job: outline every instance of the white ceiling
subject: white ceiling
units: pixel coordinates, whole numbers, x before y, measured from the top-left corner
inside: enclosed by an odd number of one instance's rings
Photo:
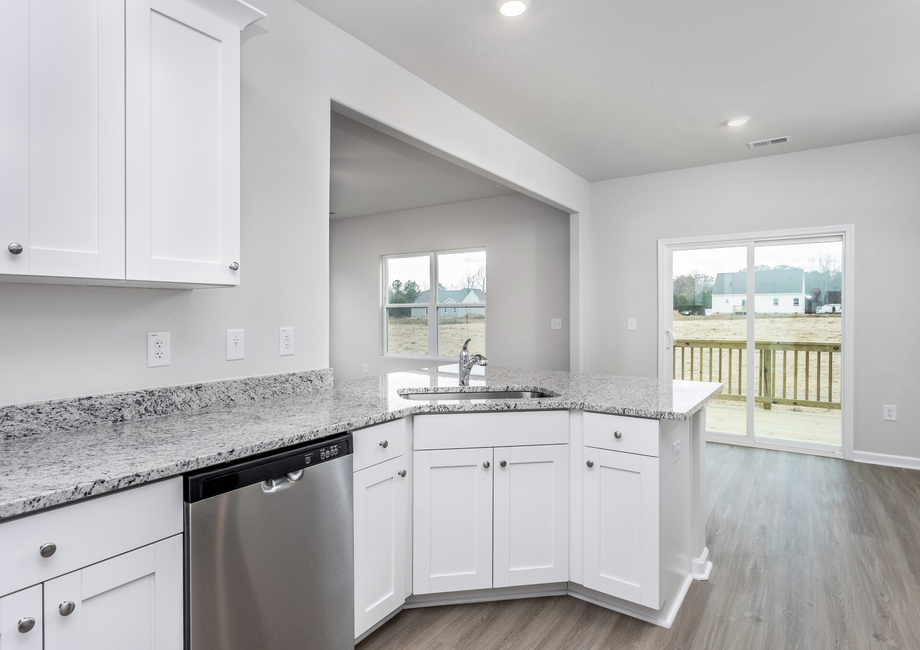
[[[342,115],[333,112],[331,134],[331,164],[330,211],[335,212],[330,218],[335,219],[384,213],[515,193],[508,188]]]
[[[519,18],[505,18],[496,11],[495,0],[298,0],[301,4],[351,34],[468,107],[590,181],[663,171],[920,132],[920,3],[915,0],[772,0],[766,3],[725,0],[532,0],[531,9]],[[789,143],[751,151],[746,142],[789,135]],[[749,125],[732,129],[721,124],[736,114],[753,116]]]

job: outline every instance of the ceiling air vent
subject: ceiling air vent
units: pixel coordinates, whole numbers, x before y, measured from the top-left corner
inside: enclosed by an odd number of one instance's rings
[[[775,138],[752,142],[748,143],[750,148],[754,149],[774,145],[786,143],[790,141],[791,136],[785,136],[781,137]]]

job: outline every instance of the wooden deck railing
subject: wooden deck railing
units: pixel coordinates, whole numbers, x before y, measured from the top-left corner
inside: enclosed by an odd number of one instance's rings
[[[781,342],[755,341],[755,348],[758,377],[755,401],[768,409],[774,404],[836,409],[840,409],[840,343],[826,342]],[[737,340],[699,340],[677,339],[674,345],[674,379],[721,382],[726,386],[716,399],[746,401],[746,342]]]

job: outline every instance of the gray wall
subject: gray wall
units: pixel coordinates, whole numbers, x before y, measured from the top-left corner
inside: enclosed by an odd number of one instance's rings
[[[538,369],[569,370],[569,215],[521,195],[511,195],[378,215],[332,221],[330,236],[331,288],[331,364],[338,380],[362,376],[362,365],[367,362],[369,375],[429,365],[426,361],[389,359],[382,356],[381,315],[381,255],[411,252],[478,247],[486,247],[488,272],[487,355],[493,365]],[[550,318],[564,318],[564,330],[550,330]]]
[[[657,375],[657,239],[852,223],[856,223],[855,298],[855,413],[855,450],[920,458],[917,399],[920,392],[920,344],[917,337],[920,303],[913,298],[913,280],[917,275],[916,247],[920,241],[920,134],[592,184],[593,372],[648,376]],[[882,404],[898,404],[899,422],[882,422]],[[626,318],[637,317],[638,330],[626,331]]]

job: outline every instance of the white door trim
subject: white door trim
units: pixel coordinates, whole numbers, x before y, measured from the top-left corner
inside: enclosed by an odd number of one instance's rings
[[[854,366],[855,262],[855,224],[837,225],[731,234],[665,239],[658,239],[658,378],[669,378],[671,370],[671,354],[668,333],[672,312],[672,252],[676,250],[736,246],[753,243],[776,242],[791,243],[795,240],[817,237],[841,236],[843,240],[843,305],[841,334],[842,346],[841,356],[842,368],[842,447],[844,459],[854,460],[854,383],[853,370]],[[753,274],[749,274],[749,281],[753,281]]]

